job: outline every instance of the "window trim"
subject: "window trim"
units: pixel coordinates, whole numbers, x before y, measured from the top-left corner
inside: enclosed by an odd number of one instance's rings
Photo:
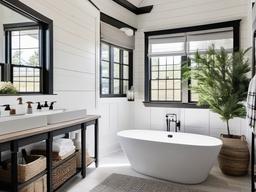
[[[145,60],[144,89],[144,102],[143,102],[145,106],[160,107],[164,107],[185,108],[208,108],[205,106],[197,106],[195,102],[190,102],[190,95],[188,92],[188,103],[177,102],[171,101],[150,101],[150,91],[151,93],[150,86],[150,69],[149,65],[150,63],[148,55],[149,41],[149,37],[152,36],[165,35],[190,32],[199,31],[201,31],[215,29],[221,28],[232,27],[233,29],[233,48],[234,52],[239,50],[240,48],[240,21],[242,20],[235,20],[231,21],[228,21],[217,23],[202,25],[179,28],[154,31],[144,32],[144,36],[145,52],[144,51]]]
[[[36,22],[41,28],[42,44],[42,51],[43,49],[42,56],[41,55],[42,60],[41,62],[43,66],[42,73],[43,73],[42,78],[43,78],[41,82],[42,89],[40,93],[33,92],[25,93],[20,93],[23,94],[53,94],[53,40],[53,20],[52,20],[31,8],[25,4],[19,1],[0,0],[0,4],[1,4],[22,15]],[[6,66],[5,65],[4,74],[4,80],[8,80],[8,70]]]
[[[115,62],[114,62],[111,54],[113,47],[128,51],[129,55],[129,65],[128,63],[129,69],[129,77],[128,84],[129,90],[133,85],[133,50],[131,49],[126,48],[104,41],[101,40],[100,45],[100,82],[99,80],[100,86],[100,98],[110,98],[125,97],[128,95],[124,94],[114,94],[110,92],[112,92],[111,89],[113,86],[113,81],[111,80],[114,80],[113,73],[113,67]],[[109,84],[109,88],[110,94],[102,94],[102,85],[101,81],[103,77],[102,76],[102,63],[101,65],[102,60],[102,56],[101,52],[102,48],[102,43],[109,45],[109,54],[110,62],[109,60],[110,65],[109,68],[111,72],[110,73],[111,76],[109,77],[110,81]],[[121,83],[120,85],[120,89],[123,90],[123,87]],[[120,70],[120,74],[124,73],[121,71],[122,67]],[[125,79],[119,79],[122,81]],[[122,65],[124,64],[119,64]]]

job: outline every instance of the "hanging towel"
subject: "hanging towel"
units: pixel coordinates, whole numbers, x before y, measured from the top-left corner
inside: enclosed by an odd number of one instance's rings
[[[247,101],[247,117],[249,121],[249,126],[254,129],[255,129],[256,115],[256,75],[255,75],[250,82],[248,90]]]

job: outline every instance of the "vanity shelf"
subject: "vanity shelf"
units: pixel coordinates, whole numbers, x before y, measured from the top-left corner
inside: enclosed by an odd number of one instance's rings
[[[84,118],[79,119],[66,122],[57,123],[43,127],[8,134],[0,136],[0,158],[1,156],[1,152],[11,150],[11,184],[6,184],[0,183],[0,190],[5,190],[13,192],[17,192],[20,189],[32,183],[41,177],[46,174],[47,176],[47,192],[52,192],[58,190],[76,175],[81,172],[82,178],[86,178],[86,131],[88,126],[94,125],[94,155],[93,160],[91,163],[95,162],[95,167],[98,167],[98,120],[101,116],[93,115],[89,115]],[[76,168],[75,174],[65,180],[66,181],[55,189],[53,189],[53,185],[52,174],[55,169],[68,161],[73,157],[77,155],[77,152],[62,160],[56,163],[52,159],[52,144],[55,136],[65,135],[66,138],[69,137],[69,133],[75,131],[81,131],[81,155],[82,168]],[[47,166],[47,170],[39,174],[26,182],[19,184],[17,174],[17,155],[20,147],[23,147],[27,145],[42,141],[46,140],[46,150]],[[1,157],[0,162],[1,164]]]

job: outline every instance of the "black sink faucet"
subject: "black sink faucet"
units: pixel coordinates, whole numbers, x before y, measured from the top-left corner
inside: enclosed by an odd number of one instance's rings
[[[177,115],[172,113],[168,114],[166,114],[166,121],[167,127],[167,131],[170,132],[170,126],[171,122],[174,122],[175,124],[175,132],[176,132],[180,131],[180,127],[181,125],[180,120],[177,120]]]

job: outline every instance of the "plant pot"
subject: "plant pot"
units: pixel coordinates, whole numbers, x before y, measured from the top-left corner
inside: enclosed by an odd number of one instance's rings
[[[223,145],[220,152],[218,159],[220,168],[223,173],[227,175],[236,176],[242,176],[248,174],[249,163],[250,159],[250,155],[248,147],[248,144],[245,136],[241,136],[231,135],[232,136],[224,135],[222,133],[221,138],[223,142]]]

